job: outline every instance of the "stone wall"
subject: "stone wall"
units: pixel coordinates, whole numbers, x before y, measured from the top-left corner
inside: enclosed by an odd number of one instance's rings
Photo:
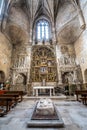
[[[5,80],[8,79],[9,75],[9,73],[11,65],[11,59],[12,47],[8,39],[1,33],[0,34],[0,71],[3,71],[5,74]]]
[[[77,64],[80,64],[82,72],[83,78],[83,82],[85,83],[86,82],[85,79],[85,71],[87,68],[87,28],[86,28],[75,43],[76,59],[77,57]],[[85,20],[85,21],[87,25],[87,0],[82,1],[80,0],[81,4],[80,2],[82,10]]]
[[[9,23],[13,23],[19,25],[22,29],[26,31],[26,33],[29,32],[29,21],[27,16],[28,15],[24,13],[23,9],[22,9],[19,7],[11,7],[9,14]]]
[[[49,1],[50,0],[44,0],[44,4],[42,0],[40,4],[39,1],[33,0],[32,1],[32,2],[28,1],[27,6],[31,8],[26,9],[26,4],[22,5],[20,1],[20,4],[15,4],[10,8],[5,32],[8,36],[11,42],[11,45],[10,43],[6,37],[1,32],[0,35],[0,71],[4,71],[6,78],[6,80],[9,76],[9,69],[11,68],[13,73],[12,74],[12,84],[15,85],[17,80],[18,80],[18,85],[19,87],[19,83],[26,86],[29,84],[30,80],[30,75],[32,50],[33,42],[35,42],[33,37],[33,33],[36,33],[33,26],[34,26],[35,20],[37,21],[37,19],[46,17],[51,24],[52,30],[52,44],[55,49],[56,60],[57,66],[58,80],[61,84],[62,82],[63,76],[72,75],[73,75],[75,83],[76,83],[77,79],[76,70],[77,72],[77,65],[81,66],[84,81],[85,83],[84,72],[87,68],[87,38],[86,40],[87,34],[87,30],[83,31],[81,27],[79,18],[83,18],[79,16],[78,10],[78,6],[75,7],[73,3],[69,0],[60,0],[58,4],[57,6],[56,6],[52,5],[57,2],[59,1],[54,2],[53,0]],[[86,24],[87,22],[87,16],[86,18],[87,10],[87,0],[84,0],[84,2],[81,1],[81,7],[85,18]],[[20,81],[20,75],[23,77],[26,82],[24,85]],[[57,12],[56,13],[53,11],[57,11]],[[58,5],[58,10],[57,9]],[[55,10],[54,7],[56,8]],[[26,11],[23,10],[25,9]],[[56,16],[55,18],[53,17]],[[47,46],[49,45],[48,43]]]
[[[64,0],[62,4],[60,4],[57,17],[56,22],[56,27],[57,31],[64,25],[68,22],[77,14],[75,9],[71,2],[72,1],[66,0],[64,3]]]

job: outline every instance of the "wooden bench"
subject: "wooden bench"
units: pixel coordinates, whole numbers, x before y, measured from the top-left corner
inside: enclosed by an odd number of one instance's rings
[[[6,114],[10,109],[12,106],[14,102],[12,101],[14,101],[14,97],[6,97],[2,96],[1,98],[0,96],[0,105],[3,109],[4,105],[6,108],[5,112],[6,110]]]
[[[9,94],[0,94],[0,97],[13,97],[14,101],[14,102],[16,105],[19,99],[19,94],[17,93],[11,93]]]
[[[81,99],[84,105],[85,104],[86,106],[87,102],[87,93],[82,93],[81,96],[82,96]]]
[[[76,100],[79,101],[79,94],[81,97],[82,94],[87,93],[87,90],[76,90],[75,92],[76,96]]]
[[[86,101],[87,103],[87,90],[79,90],[75,91],[76,96],[76,100],[79,101],[81,100],[83,103],[83,104],[87,104]],[[80,98],[79,96],[80,94]]]
[[[81,102],[86,105],[87,103],[87,97],[83,97],[79,98],[83,101]]]
[[[5,114],[9,111],[10,111],[11,108],[16,105],[18,101],[22,101],[23,99],[23,95],[24,95],[23,91],[10,91],[4,90],[0,90],[0,105],[1,107],[0,112],[0,116],[6,115]],[[5,108],[5,109],[4,110],[4,108]]]
[[[14,94],[18,93],[19,94],[19,98],[21,102],[23,99],[23,95],[24,95],[23,91],[5,91],[5,94]]]

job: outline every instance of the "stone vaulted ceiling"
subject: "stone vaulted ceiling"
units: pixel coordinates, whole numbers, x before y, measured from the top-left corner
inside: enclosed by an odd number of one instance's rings
[[[13,0],[12,4],[11,4],[9,16],[8,21],[8,27],[10,28],[6,30],[8,30],[13,27],[17,25],[16,29],[13,29],[10,34],[11,39],[15,39],[17,38],[21,40],[14,40],[20,42],[22,40],[21,38],[21,34],[22,34],[27,37],[27,35],[29,38],[29,35],[28,35],[30,30],[29,31],[30,26],[32,29],[32,26],[35,21],[36,20],[42,16],[43,16],[49,19],[52,24],[54,25],[56,33],[56,38],[59,43],[73,43],[78,38],[82,31],[80,28],[79,20],[77,10],[74,4],[73,4],[75,0],[69,1],[71,0]],[[17,30],[17,32],[21,32],[19,37],[17,37],[15,30]],[[23,37],[23,43],[25,41],[26,41]],[[23,34],[22,32],[23,29]],[[11,24],[11,28],[10,26]],[[19,29],[18,27],[19,25]],[[20,29],[21,27],[21,31]],[[77,3],[78,5],[78,2]]]
[[[42,15],[49,17],[51,19],[55,18],[54,17],[54,13],[53,9],[54,5],[54,1],[52,0],[36,0],[38,1],[34,0],[27,0],[28,6],[30,8],[31,16],[32,20],[36,19]],[[32,9],[33,9],[33,10],[32,11]]]

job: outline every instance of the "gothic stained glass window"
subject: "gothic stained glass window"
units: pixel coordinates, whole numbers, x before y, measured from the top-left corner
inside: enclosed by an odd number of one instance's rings
[[[5,15],[4,12],[5,11],[6,11],[5,7],[6,9],[5,5],[6,5],[8,1],[6,0],[0,0],[0,20],[2,20],[3,16],[4,15],[5,17],[6,13]]]
[[[0,16],[1,14],[3,4],[3,0],[0,0]]]
[[[36,28],[37,34],[36,32],[37,36],[36,34],[37,37],[37,40],[40,41],[44,41],[42,40],[47,41],[49,40],[49,25],[48,21],[47,21],[43,19],[44,20],[39,20],[37,23],[37,27]]]

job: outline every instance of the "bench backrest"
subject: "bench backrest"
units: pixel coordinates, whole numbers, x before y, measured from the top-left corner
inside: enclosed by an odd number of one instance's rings
[[[76,93],[74,94],[79,95],[85,93],[87,93],[87,90],[78,90],[74,92]]]
[[[75,92],[77,100],[78,102],[78,99],[79,101],[78,96],[83,94],[86,93],[87,93],[87,90],[76,90]]]
[[[7,91],[4,93],[8,94],[15,93],[19,93],[19,95],[23,95],[23,91]]]

